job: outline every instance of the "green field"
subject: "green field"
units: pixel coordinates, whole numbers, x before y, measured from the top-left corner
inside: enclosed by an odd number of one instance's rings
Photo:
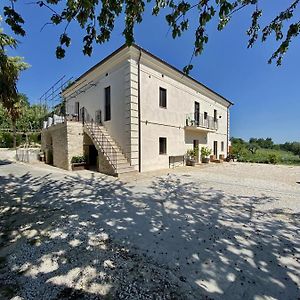
[[[276,164],[295,165],[300,165],[300,157],[290,152],[282,150],[268,149],[264,149],[260,148],[262,149],[257,149],[257,151],[253,154],[248,150],[247,149],[243,149],[239,155],[238,157],[238,161],[243,162],[264,163]]]

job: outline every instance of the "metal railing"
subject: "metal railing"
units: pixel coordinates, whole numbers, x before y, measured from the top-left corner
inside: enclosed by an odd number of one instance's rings
[[[211,116],[200,113],[192,113],[186,115],[186,126],[206,128],[206,129],[217,130],[218,128],[218,120]]]
[[[118,150],[112,144],[104,133],[100,125],[100,123],[94,121],[94,120],[89,114],[85,108],[84,107],[81,109],[80,120],[88,132],[93,141],[98,145],[101,151],[108,161],[114,170],[115,171],[117,171],[118,163]]]

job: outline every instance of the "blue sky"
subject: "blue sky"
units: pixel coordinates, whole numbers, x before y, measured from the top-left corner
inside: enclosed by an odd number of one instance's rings
[[[247,49],[247,37],[245,33],[250,23],[251,10],[247,9],[236,15],[225,30],[218,32],[213,24],[208,28],[209,42],[205,49],[204,53],[193,61],[194,66],[191,75],[195,78],[235,103],[231,110],[231,135],[247,139],[251,137],[271,137],[277,142],[300,140],[300,108],[299,75],[300,65],[299,54],[300,46],[299,39],[294,41],[284,59],[282,66],[268,65],[267,61],[277,45],[272,36],[266,44],[259,43],[252,49]],[[27,94],[31,102],[35,102],[45,91],[63,75],[77,77],[85,71],[124,43],[123,31],[123,16],[118,20],[112,38],[107,44],[95,46],[92,57],[84,56],[81,51],[82,42],[82,33],[76,24],[70,26],[69,31],[72,38],[72,44],[63,60],[57,60],[55,56],[55,50],[61,28],[48,25],[41,32],[41,27],[46,23],[50,15],[49,11],[19,2],[17,6],[25,19],[27,34],[26,38],[18,37],[20,44],[15,54],[25,57],[31,68],[23,73],[18,86],[20,92]],[[193,47],[193,29],[196,23],[196,15],[190,13],[191,25],[191,30],[175,41],[168,32],[168,27],[163,16],[152,17],[149,10],[145,13],[143,23],[137,26],[135,32],[136,43],[178,68],[182,69],[189,61]],[[266,6],[263,20],[273,18],[282,7],[282,3],[272,4],[272,8]],[[3,22],[2,24],[8,34],[10,32]]]

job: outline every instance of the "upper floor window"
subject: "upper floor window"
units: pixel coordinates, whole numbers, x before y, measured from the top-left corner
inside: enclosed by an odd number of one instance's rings
[[[75,105],[74,109],[74,113],[77,117],[79,114],[79,102],[75,102],[74,106]]]
[[[167,108],[167,90],[161,87],[159,89],[159,106],[162,108]]]
[[[110,86],[105,88],[105,114],[104,121],[108,121],[111,120],[111,91]]]
[[[163,137],[160,137],[159,140],[159,153],[160,155],[167,154],[167,138]]]
[[[214,109],[214,122],[217,122],[217,111],[218,110]]]

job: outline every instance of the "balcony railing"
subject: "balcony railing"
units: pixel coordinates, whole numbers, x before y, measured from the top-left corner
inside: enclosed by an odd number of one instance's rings
[[[211,116],[202,114],[200,113],[192,113],[187,115],[186,116],[186,124],[184,124],[188,127],[202,128],[210,130],[217,130],[218,128],[218,120]]]
[[[43,123],[43,127],[44,129],[52,126],[57,124],[64,123],[67,121],[72,121],[85,123],[86,122],[94,122],[98,124],[102,124],[101,119],[101,110],[99,110],[95,111],[95,116],[93,117],[89,114],[86,108],[82,107],[83,108],[80,108],[79,114],[77,113],[72,114],[68,113],[67,113],[63,115],[57,115],[53,113],[47,117],[47,118]]]

